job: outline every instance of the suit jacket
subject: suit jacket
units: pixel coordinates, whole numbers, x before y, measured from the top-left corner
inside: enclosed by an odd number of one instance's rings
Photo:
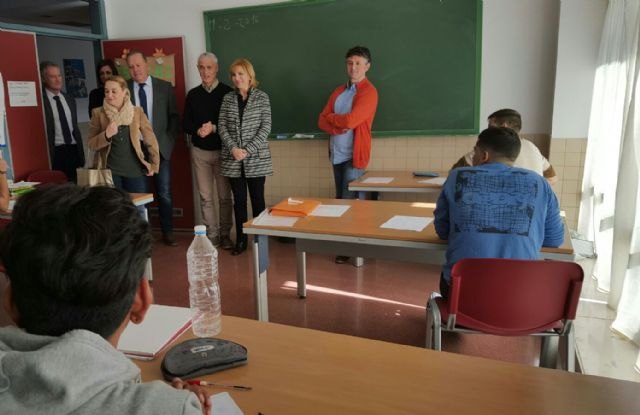
[[[78,125],[76,104],[74,98],[62,92],[60,93],[66,101],[71,113],[72,123],[70,127],[72,131],[72,135],[76,143],[82,167],[85,163],[85,158],[82,137]],[[53,159],[55,143],[55,127],[52,108],[45,90],[43,89],[42,93],[45,116],[47,137],[49,149],[49,154],[52,166],[53,164]]]
[[[179,114],[177,108],[175,93],[170,83],[166,81],[153,77],[152,78],[153,99],[152,110],[152,126],[159,145],[160,153],[164,159],[169,160],[174,147],[179,125]],[[132,101],[135,106],[135,104],[133,80],[129,80],[128,84]]]
[[[243,166],[246,178],[261,177],[273,174],[271,155],[267,139],[272,125],[270,100],[265,92],[252,87],[244,110],[242,120],[240,120],[239,110],[236,91],[231,91],[224,96],[218,120],[218,130],[224,145],[221,150],[221,165],[222,175],[226,177],[241,177]],[[230,152],[236,148],[240,148],[248,151],[248,156],[243,161],[236,161]]]
[[[138,158],[144,166],[151,169],[154,173],[158,173],[160,160],[157,140],[149,121],[140,107],[134,107],[134,116],[129,128],[130,141]],[[105,113],[102,106],[93,110],[89,128],[88,147],[95,152],[93,167],[107,167],[108,156],[111,148],[111,141],[106,138],[105,131],[110,122]],[[141,147],[140,134],[142,134],[143,140],[149,155],[149,161],[145,160],[144,154]]]

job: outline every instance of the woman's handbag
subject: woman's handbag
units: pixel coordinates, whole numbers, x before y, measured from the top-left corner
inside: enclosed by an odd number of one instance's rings
[[[77,184],[81,186],[106,186],[113,187],[114,185],[112,174],[111,170],[102,165],[102,157],[98,157],[98,165],[94,168],[77,168]]]

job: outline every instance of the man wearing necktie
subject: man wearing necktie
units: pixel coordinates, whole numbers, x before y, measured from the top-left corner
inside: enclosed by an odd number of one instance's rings
[[[150,121],[159,144],[161,158],[159,172],[154,176],[156,193],[158,203],[161,228],[163,235],[163,242],[169,246],[177,246],[173,236],[173,223],[172,219],[173,209],[171,189],[171,172],[170,159],[178,131],[179,115],[177,109],[175,93],[170,83],[160,79],[150,76],[148,72],[148,66],[144,54],[138,51],[131,51],[127,57],[127,63],[131,77],[129,88],[134,105],[141,107]]]
[[[40,64],[40,70],[43,83],[43,103],[45,115],[51,169],[63,171],[69,180],[75,182],[77,177],[76,168],[84,166],[85,158],[82,139],[78,125],[75,99],[62,91],[62,77],[60,67],[52,62],[45,61]]]

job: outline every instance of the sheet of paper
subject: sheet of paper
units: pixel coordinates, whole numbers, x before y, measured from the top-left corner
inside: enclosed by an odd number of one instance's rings
[[[273,216],[266,211],[253,220],[254,225],[264,226],[287,227],[292,227],[296,223],[299,218],[295,217],[279,216]]]
[[[427,179],[421,180],[419,180],[419,184],[420,183],[443,185],[446,180],[446,177],[438,177],[434,178]]]
[[[433,221],[433,217],[422,217],[408,216],[396,215],[380,226],[382,228],[402,230],[409,230],[413,231],[420,232]]]
[[[211,396],[212,404],[212,409],[211,414],[216,415],[244,415],[242,411],[235,402],[231,396],[228,392],[223,392]]]
[[[315,210],[310,213],[310,216],[331,217],[341,217],[351,206],[345,205],[328,205],[320,204]]]
[[[386,184],[390,183],[395,179],[392,177],[369,177],[362,181],[362,183],[373,184]]]
[[[10,190],[22,189],[23,188],[33,187],[41,183],[39,182],[38,182],[18,181],[20,182],[18,182],[12,183],[8,186]]]
[[[32,81],[7,81],[7,90],[9,97],[9,105],[12,107],[22,107],[37,106],[36,84]]]

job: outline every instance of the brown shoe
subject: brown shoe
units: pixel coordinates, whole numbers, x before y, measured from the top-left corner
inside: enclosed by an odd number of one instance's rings
[[[162,240],[165,245],[169,246],[174,247],[178,246],[178,244],[173,237],[174,236],[170,233],[165,233],[167,234],[163,234]]]
[[[233,242],[229,237],[230,236],[223,236],[221,239],[220,243],[220,247],[224,250],[229,250],[233,248],[234,247],[234,243]]]

